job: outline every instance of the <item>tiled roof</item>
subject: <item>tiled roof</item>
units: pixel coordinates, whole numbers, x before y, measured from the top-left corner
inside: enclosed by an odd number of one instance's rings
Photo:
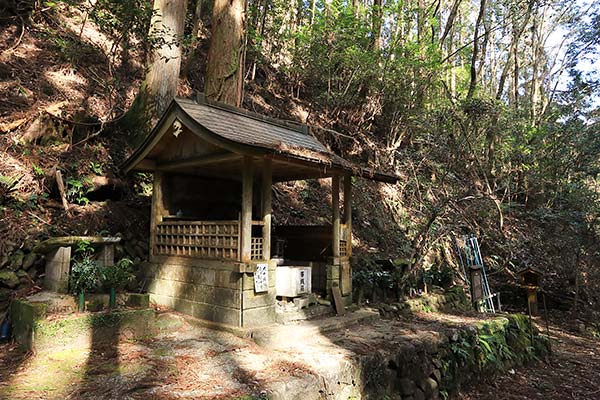
[[[315,138],[307,133],[302,125],[288,124],[252,113],[237,109],[205,103],[198,103],[192,100],[178,98],[174,101],[190,116],[200,124],[214,133],[233,141],[245,144],[272,149],[283,147],[303,148],[313,151],[328,154],[329,150]]]
[[[291,160],[340,168],[353,174],[381,181],[392,182],[398,181],[396,176],[377,172],[358,166],[333,153],[328,149],[311,134],[308,126],[292,122],[282,121],[234,107],[220,103],[208,100],[201,96],[195,101],[190,99],[176,98],[166,112],[161,121],[141,146],[124,165],[126,171],[134,167],[154,145],[159,126],[169,113],[178,108],[196,123],[214,136],[236,144],[260,149],[280,155]]]

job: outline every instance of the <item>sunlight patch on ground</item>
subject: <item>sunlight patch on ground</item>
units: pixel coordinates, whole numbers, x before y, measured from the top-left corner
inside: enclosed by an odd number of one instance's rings
[[[83,375],[82,368],[86,363],[88,356],[88,350],[84,348],[69,348],[58,351],[36,354],[21,366],[13,378],[8,387],[0,389],[0,396],[9,396],[4,398],[24,399],[29,398],[46,398],[50,395],[54,398],[60,398],[71,392],[74,387],[80,383]]]
[[[85,89],[88,84],[88,80],[79,74],[72,68],[64,68],[54,71],[48,71],[44,74],[48,81],[54,85],[54,87],[63,92],[76,95],[80,89]]]

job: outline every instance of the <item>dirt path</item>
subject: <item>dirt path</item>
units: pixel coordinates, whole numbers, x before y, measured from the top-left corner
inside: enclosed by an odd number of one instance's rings
[[[497,400],[504,399],[508,400],[527,399],[584,399],[589,400],[600,399],[600,339],[582,336],[554,325],[551,329],[553,355],[547,362],[540,362],[515,370],[511,373],[497,378],[490,382],[478,385],[462,395],[461,400]]]
[[[139,341],[128,340],[108,346],[89,348],[69,347],[57,349],[45,354],[38,353],[24,354],[11,345],[0,346],[0,399],[28,400],[33,399],[130,399],[134,400],[207,399],[264,399],[267,395],[282,399],[319,399],[319,387],[333,388],[327,380],[347,379],[337,382],[336,390],[353,391],[351,364],[359,358],[370,360],[369,355],[381,353],[385,360],[397,349],[417,343],[435,342],[441,338],[440,332],[480,321],[472,317],[432,313],[425,313],[410,321],[377,319],[364,323],[319,334],[309,325],[301,329],[297,326],[281,328],[273,338],[266,332],[261,336],[269,345],[258,345],[254,341],[188,324],[180,316],[168,314],[170,323],[176,323],[157,336]],[[463,393],[461,400],[490,399],[600,399],[600,340],[576,335],[555,326],[552,331],[554,353],[548,363],[542,361],[477,386]]]

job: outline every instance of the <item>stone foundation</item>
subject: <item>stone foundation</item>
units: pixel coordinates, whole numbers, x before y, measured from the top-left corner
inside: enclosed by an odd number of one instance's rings
[[[42,351],[48,349],[63,346],[76,344],[84,347],[108,341],[117,341],[122,338],[131,339],[138,339],[154,334],[154,309],[124,310],[105,312],[61,315],[60,318],[45,318],[50,314],[50,310],[57,302],[35,302],[23,300],[13,300],[10,311],[15,341],[28,350]]]
[[[256,293],[254,289],[254,276],[252,272],[240,272],[252,269],[252,265],[248,266],[233,262],[176,257],[155,257],[154,262],[146,264],[142,269],[147,291],[152,302],[201,319],[237,327],[253,327],[271,324],[275,321],[275,262],[269,262],[269,287],[267,292]]]

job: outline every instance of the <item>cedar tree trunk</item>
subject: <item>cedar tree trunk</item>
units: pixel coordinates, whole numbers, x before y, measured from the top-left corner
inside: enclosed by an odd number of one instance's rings
[[[205,89],[205,93],[208,98],[237,106],[241,106],[243,83],[243,49],[245,30],[245,0],[214,0],[211,35],[211,42],[208,56]]]
[[[181,45],[181,39],[183,35],[187,0],[154,0],[154,14],[151,20],[149,36],[155,44],[148,58],[148,68],[139,92],[131,107],[125,120],[126,129],[134,133],[134,138],[138,139],[143,138],[161,116],[177,93],[177,88],[182,56]]]

